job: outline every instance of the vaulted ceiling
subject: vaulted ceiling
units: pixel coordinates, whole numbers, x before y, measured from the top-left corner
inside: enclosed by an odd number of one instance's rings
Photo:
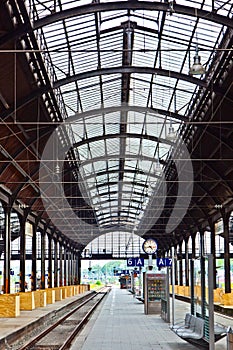
[[[233,40],[232,1],[197,0],[193,1],[83,1],[50,0],[44,1],[30,0],[8,0],[0,3],[0,113],[1,119],[0,142],[0,177],[2,198],[8,197],[9,203],[26,207],[29,214],[43,221],[83,248],[95,237],[111,231],[133,232],[145,238],[151,236],[157,239],[160,248],[165,249],[219,217],[221,209],[232,210],[233,170],[232,112],[233,108],[233,73],[232,48]],[[194,55],[199,56],[206,72],[199,75],[190,75]]]

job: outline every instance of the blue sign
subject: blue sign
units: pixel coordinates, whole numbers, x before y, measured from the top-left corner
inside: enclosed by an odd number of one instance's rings
[[[171,267],[172,265],[172,259],[170,258],[157,258],[157,267]]]
[[[127,261],[127,267],[143,267],[144,265],[144,259],[142,258],[128,258]]]

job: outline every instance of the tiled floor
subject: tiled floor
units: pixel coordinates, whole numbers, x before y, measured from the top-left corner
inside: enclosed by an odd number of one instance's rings
[[[139,301],[133,297],[133,295],[126,290],[122,290],[118,288],[113,288],[106,300],[99,310],[99,314],[94,316],[88,327],[80,335],[73,345],[72,350],[122,350],[171,350],[192,350],[197,348],[182,340],[173,332],[169,329],[169,325],[163,321],[159,315],[144,315],[144,305]]]

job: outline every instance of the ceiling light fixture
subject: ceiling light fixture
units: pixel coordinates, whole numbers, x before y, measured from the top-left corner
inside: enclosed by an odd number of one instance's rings
[[[166,134],[166,139],[170,141],[175,141],[177,137],[177,135],[174,128],[172,124],[172,122],[170,119],[170,124],[167,135]]]
[[[199,56],[198,49],[198,45],[196,45],[196,49],[194,58],[194,62],[192,66],[191,68],[190,66],[189,74],[193,76],[194,75],[201,75],[205,73],[205,69],[202,64],[201,61],[201,56]]]
[[[162,172],[162,171],[159,158],[159,144],[158,142],[157,150],[158,154],[156,163],[154,165],[154,174],[158,176],[160,176]]]

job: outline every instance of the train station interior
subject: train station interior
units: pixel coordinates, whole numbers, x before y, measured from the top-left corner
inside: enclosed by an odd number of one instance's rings
[[[6,350],[6,339],[11,339],[9,335],[16,323],[27,311],[27,322],[32,322],[41,308],[50,310],[63,301],[91,293],[91,280],[102,279],[91,274],[94,262],[114,262],[109,273],[103,272],[103,285],[114,284],[106,308],[110,310],[109,328],[112,321],[111,334],[120,339],[113,322],[125,323],[114,314],[115,301],[122,293],[122,303],[128,315],[137,301],[141,306],[134,311],[143,322],[138,331],[150,328],[152,313],[159,315],[160,340],[154,343],[154,335],[140,335],[145,341],[150,338],[150,343],[134,343],[134,331],[127,328],[131,344],[108,339],[104,345],[105,334],[96,349],[151,349],[188,349],[201,348],[233,350],[233,17],[233,0],[163,0],[151,1],[129,0],[122,1],[82,0],[2,0],[0,4],[0,297],[0,317],[8,334],[0,327],[0,349]],[[185,317],[184,311],[188,306],[190,318],[195,317],[196,327],[204,327],[201,336],[185,339],[186,334],[178,334],[175,324],[175,314]],[[150,313],[149,283],[165,293],[158,305]],[[84,335],[89,342],[80,349],[89,350],[95,347],[95,337]],[[168,330],[172,335],[173,345],[166,345]],[[226,329],[217,333],[216,319]],[[133,307],[128,309],[129,297]],[[109,318],[107,310],[103,316]],[[87,274],[82,273],[85,265]],[[79,350],[77,343],[73,349]]]

